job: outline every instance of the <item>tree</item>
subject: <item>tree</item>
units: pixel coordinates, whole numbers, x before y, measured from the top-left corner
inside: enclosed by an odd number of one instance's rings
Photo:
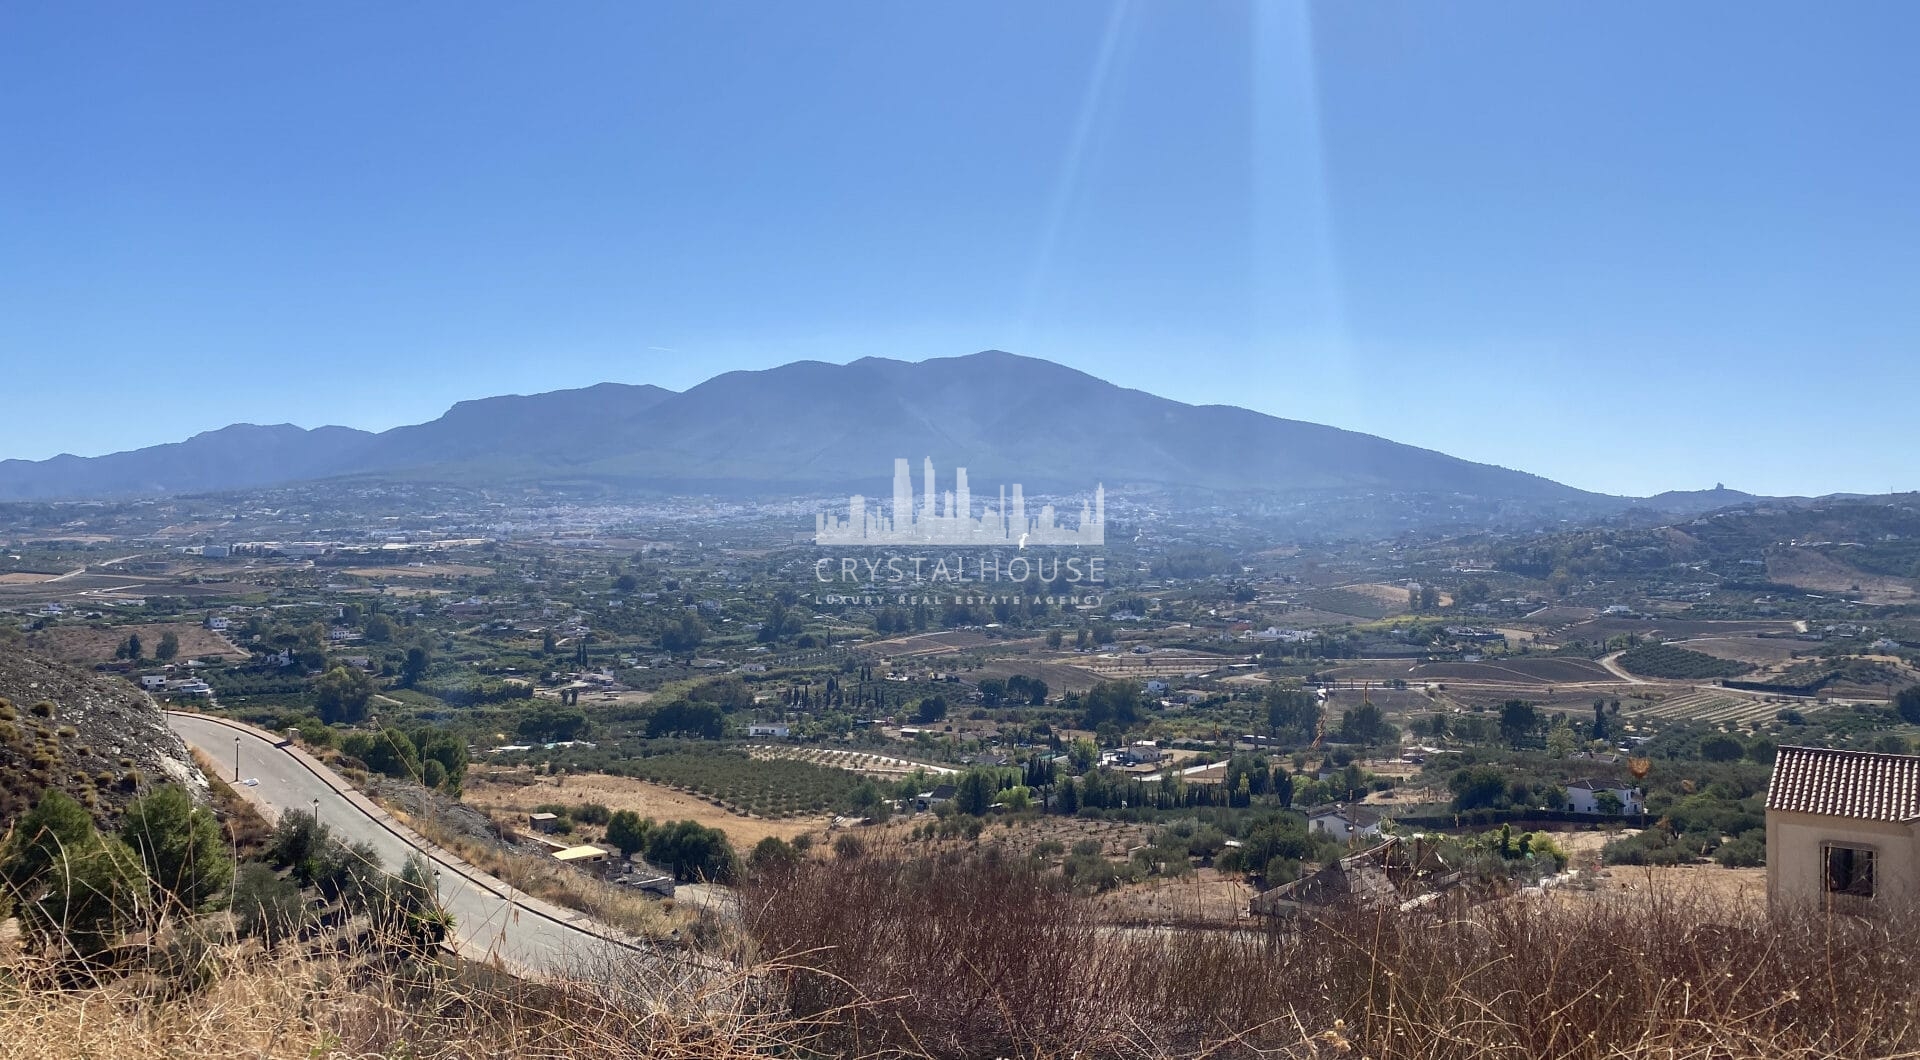
[[[678,880],[691,881],[731,882],[736,873],[736,858],[724,832],[718,829],[708,828],[692,821],[680,821],[656,827],[650,835],[646,850],[647,859],[655,865],[673,872]]]
[[[688,612],[681,615],[677,623],[671,626],[661,634],[661,643],[664,650],[674,653],[693,652],[697,650],[703,641],[707,631],[703,623],[692,613]]]
[[[403,686],[411,688],[426,675],[431,666],[430,653],[423,647],[415,646],[409,648],[406,653],[401,672],[401,682]]]
[[[793,866],[799,862],[801,855],[792,845],[776,836],[766,836],[754,848],[748,861],[755,872],[763,874]]]
[[[1597,793],[1594,800],[1598,812],[1603,815],[1612,816],[1620,814],[1624,808],[1624,804],[1617,794],[1610,790],[1604,790]]]
[[[367,640],[371,643],[390,643],[396,631],[395,622],[388,616],[378,612],[367,617],[364,626],[364,632]]]
[[[341,665],[334,667],[314,682],[315,705],[322,720],[330,724],[350,724],[363,721],[367,715],[367,705],[376,689],[372,680],[358,668]]]
[[[1340,734],[1343,741],[1369,746],[1383,741],[1391,728],[1386,722],[1382,710],[1370,702],[1366,702],[1344,714],[1341,724]]]
[[[1065,641],[1061,630],[1055,629],[1049,631],[1046,636],[1045,643],[1048,648],[1054,650],[1059,650]]]
[[[1566,758],[1577,750],[1578,741],[1571,727],[1563,723],[1556,723],[1549,729],[1546,740],[1546,744],[1549,755],[1556,759]]]
[[[456,796],[462,792],[469,761],[465,742],[449,732],[433,731],[422,736],[418,743],[419,752],[428,785]],[[440,766],[440,780],[431,779],[434,765]]]
[[[1517,746],[1539,728],[1540,722],[1539,712],[1532,702],[1514,699],[1506,701],[1502,706],[1499,725],[1502,735],[1511,746]]]
[[[382,926],[393,932],[417,954],[429,954],[447,937],[454,925],[453,917],[440,904],[431,871],[417,854],[408,858],[399,876],[387,885],[381,916]]]
[[[921,724],[927,724],[939,721],[945,717],[949,708],[943,697],[936,695],[926,697],[915,707],[914,720]]]
[[[57,789],[48,789],[37,805],[19,820],[0,864],[0,883],[20,900],[16,912],[27,930],[45,942],[62,941],[73,956],[88,960],[107,950],[142,916],[145,899],[140,862],[118,838],[100,836],[83,806]]]
[[[663,706],[648,719],[646,733],[649,738],[658,738],[680,734],[719,740],[725,733],[725,718],[719,707],[709,703],[697,703],[683,700]]]
[[[851,833],[843,833],[834,840],[833,849],[836,857],[842,860],[854,860],[864,856],[867,850],[867,845],[860,837]]]
[[[611,813],[606,830],[606,840],[614,845],[628,858],[646,848],[653,828],[653,822],[630,810],[619,810]]]
[[[143,645],[141,639],[137,633],[132,633],[121,644],[116,651],[116,658],[124,658],[136,663],[141,660],[143,652]]]
[[[998,778],[988,770],[974,769],[968,771],[957,784],[953,801],[956,811],[975,816],[981,816],[987,813],[999,788]]]
[[[1700,745],[1700,753],[1707,761],[1722,762],[1736,761],[1745,756],[1745,747],[1739,740],[1727,735],[1717,735],[1703,740]]]
[[[1124,729],[1139,721],[1141,714],[1140,689],[1131,681],[1101,681],[1082,698],[1082,728],[1097,729],[1110,722]]]
[[[305,925],[309,916],[306,904],[296,884],[279,876],[267,865],[257,862],[249,862],[239,866],[236,876],[231,907],[241,938],[261,938],[270,944],[298,933]]]
[[[1895,705],[1898,716],[1909,724],[1920,725],[1920,684],[1901,691],[1896,698]]]
[[[1496,807],[1506,794],[1507,786],[1506,777],[1499,768],[1488,765],[1475,765],[1456,771],[1449,779],[1449,789],[1454,793],[1453,808],[1458,811]]]
[[[1265,699],[1268,729],[1273,736],[1291,743],[1308,743],[1318,735],[1322,712],[1318,697],[1301,686],[1276,684],[1269,687]]]
[[[393,777],[418,779],[422,777],[419,752],[408,735],[396,727],[388,726],[375,735],[371,745],[360,757],[369,770]]]
[[[177,656],[180,644],[177,634],[170,630],[163,634],[155,650],[155,659],[164,662],[170,661]]]
[[[128,805],[119,836],[140,860],[149,881],[156,913],[171,908],[190,913],[203,907],[226,890],[233,877],[234,863],[212,814],[194,805],[184,789],[172,784],[159,786]]]

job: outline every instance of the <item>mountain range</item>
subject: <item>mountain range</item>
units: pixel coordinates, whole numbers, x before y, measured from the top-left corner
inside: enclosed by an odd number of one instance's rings
[[[434,421],[373,433],[342,427],[234,425],[177,442],[102,456],[0,461],[0,500],[79,498],[228,490],[363,475],[416,481],[559,485],[751,494],[887,489],[894,457],[931,458],[944,479],[963,465],[978,489],[1019,482],[1031,490],[1160,486],[1249,493],[1323,492],[1455,494],[1525,506],[1614,501],[1523,472],[1469,461],[1373,436],[1221,405],[1191,405],[1122,387],[1046,360],[989,352],[914,362],[869,357],[842,365],[807,360],[760,371],[729,371],[679,393],[654,386],[605,383],[581,389],[460,402]]]

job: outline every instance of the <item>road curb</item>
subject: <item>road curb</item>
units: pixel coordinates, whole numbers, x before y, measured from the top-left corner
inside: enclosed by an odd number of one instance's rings
[[[660,948],[636,941],[625,933],[580,914],[565,915],[557,906],[524,892],[470,865],[457,855],[438,846],[400,822],[318,760],[279,736],[243,722],[189,711],[168,710],[164,713],[216,724],[273,744],[346,801],[430,862],[456,873],[468,882],[495,895],[509,905],[598,940],[638,952],[658,955]],[[493,955],[483,958],[472,958],[491,962]]]

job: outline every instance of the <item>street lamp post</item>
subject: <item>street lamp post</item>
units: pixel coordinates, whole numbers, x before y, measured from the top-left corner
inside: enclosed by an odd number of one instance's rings
[[[237,784],[241,779],[240,754],[240,749],[241,737],[237,735],[234,738],[234,758],[235,762],[234,779]]]
[[[317,833],[319,823],[318,812],[318,799],[314,798],[311,802],[311,808],[312,818]]]

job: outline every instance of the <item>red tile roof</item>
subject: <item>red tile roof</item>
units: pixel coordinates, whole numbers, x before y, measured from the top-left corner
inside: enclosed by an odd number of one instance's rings
[[[1766,809],[1863,819],[1898,822],[1920,820],[1920,756],[1792,746],[1779,747],[1766,800]]]

